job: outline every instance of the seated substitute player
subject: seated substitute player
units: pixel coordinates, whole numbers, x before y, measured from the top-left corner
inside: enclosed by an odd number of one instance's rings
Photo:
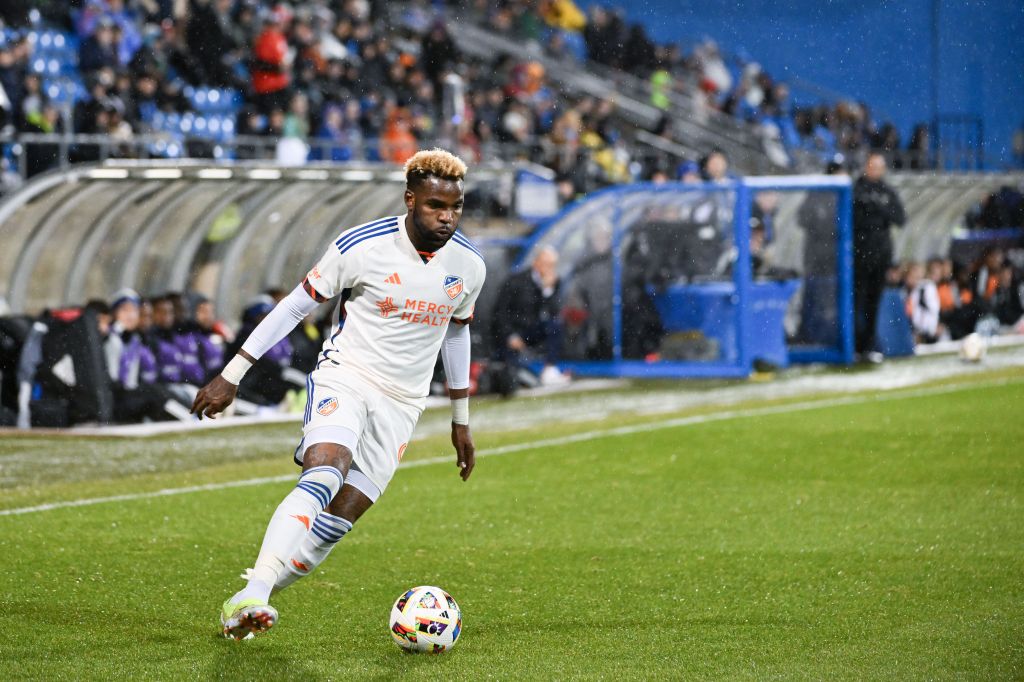
[[[339,330],[337,318],[309,380],[303,436],[294,456],[304,469],[295,488],[283,500],[271,518],[254,568],[248,572],[248,586],[225,601],[221,616],[224,635],[238,639],[272,628],[279,614],[268,602],[270,595],[312,572],[384,491],[396,469],[423,408],[436,358],[440,350],[453,400],[452,439],[462,480],[468,479],[475,465],[474,446],[467,422],[470,349],[469,322],[486,274],[484,262],[476,248],[456,229],[463,209],[465,164],[450,153],[437,150],[418,152],[406,163],[405,215],[384,218],[343,231],[300,285],[274,307],[220,374],[199,392],[193,406],[194,413],[211,417],[230,405],[244,372],[320,303],[339,296],[345,324]]]

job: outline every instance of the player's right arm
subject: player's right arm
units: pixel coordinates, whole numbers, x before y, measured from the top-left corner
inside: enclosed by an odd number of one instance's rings
[[[197,393],[191,411],[201,419],[204,415],[211,418],[225,409],[235,398],[239,384],[244,375],[264,353],[286,337],[306,316],[317,308],[321,300],[312,297],[301,284],[277,304],[274,308],[256,327],[241,348],[220,373]]]
[[[352,268],[345,268],[339,250],[332,245],[299,286],[277,304],[273,310],[260,322],[235,356],[227,364],[222,372],[199,391],[190,410],[201,418],[205,416],[212,418],[232,403],[238,391],[238,385],[245,374],[259,358],[291,332],[307,315],[315,310],[319,304],[332,298],[348,285],[344,272]]]

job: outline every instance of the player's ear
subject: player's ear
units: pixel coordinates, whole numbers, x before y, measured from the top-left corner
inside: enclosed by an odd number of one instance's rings
[[[415,195],[411,189],[407,188],[404,193],[404,197],[405,203],[407,210],[412,211],[415,205]]]

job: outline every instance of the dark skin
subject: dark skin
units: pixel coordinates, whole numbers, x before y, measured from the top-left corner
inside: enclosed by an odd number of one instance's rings
[[[463,211],[464,191],[463,181],[430,176],[408,185],[404,197],[408,213],[405,222],[406,232],[417,251],[432,253],[444,246],[453,235]],[[200,418],[206,417],[213,418],[234,401],[238,387],[218,375],[199,391],[190,410]],[[352,453],[347,447],[331,443],[321,443],[308,447],[303,456],[303,470],[325,465],[335,467],[347,477],[352,460]],[[372,504],[371,500],[355,488],[346,483],[327,508],[330,513],[354,523]],[[451,437],[457,456],[457,464],[462,479],[467,481],[475,466],[475,448],[469,426],[453,423]],[[450,389],[449,394],[452,400],[469,397],[469,389]],[[255,364],[256,359],[243,350],[238,353]]]

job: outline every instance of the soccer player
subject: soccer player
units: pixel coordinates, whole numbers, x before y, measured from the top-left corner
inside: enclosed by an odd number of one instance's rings
[[[294,456],[303,469],[296,485],[274,512],[246,587],[223,603],[221,619],[225,636],[241,639],[273,627],[279,614],[268,602],[272,593],[311,573],[385,490],[405,450],[423,408],[436,358],[441,353],[452,400],[452,439],[462,480],[467,480],[474,467],[474,446],[467,420],[470,349],[469,322],[486,273],[480,252],[456,229],[463,209],[466,165],[454,155],[438,149],[416,153],[406,164],[405,215],[383,218],[341,232],[306,278],[265,317],[222,373],[197,393],[192,412],[213,418],[233,401],[243,373],[320,303],[338,297],[343,327],[337,321],[309,378],[303,436]]]

